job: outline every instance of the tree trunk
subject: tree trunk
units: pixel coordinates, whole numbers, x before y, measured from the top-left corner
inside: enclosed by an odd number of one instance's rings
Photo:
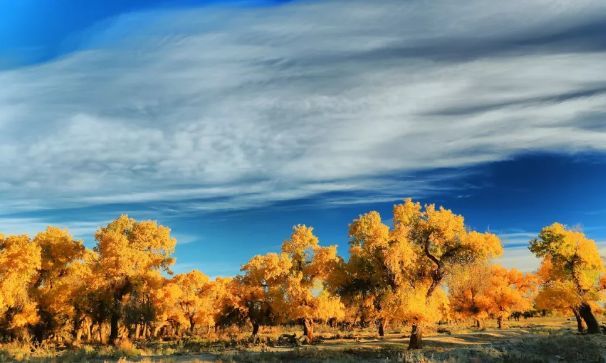
[[[380,319],[378,322],[378,333],[380,337],[384,337],[385,333],[386,321],[385,319]]]
[[[81,340],[82,331],[83,330],[79,329],[75,331],[74,338],[74,345],[79,345]]]
[[[82,332],[82,324],[83,320],[78,317],[75,317],[73,321],[72,334],[73,340],[73,344],[77,345],[80,343]]]
[[[501,316],[497,317],[497,325],[498,329],[502,329],[502,322],[503,320]]]
[[[585,330],[584,324],[580,314],[577,308],[572,308],[573,313],[575,317],[577,324],[577,328],[580,333],[584,332]]]
[[[119,323],[120,317],[119,312],[115,311],[111,313],[110,322],[110,329],[109,342],[111,345],[115,345],[117,343],[119,334]]]
[[[102,344],[103,344],[103,335],[102,322],[98,323],[98,333],[99,343]]]
[[[307,338],[309,343],[311,343],[313,340],[314,335],[313,334],[313,321],[312,319],[305,318],[303,321],[304,334]]]
[[[479,319],[475,319],[475,327],[479,329],[481,328],[481,321]]]
[[[587,326],[587,334],[599,334],[600,330],[599,325],[592,311],[591,307],[588,303],[584,302],[579,306],[579,313],[585,322]]]
[[[330,318],[328,321],[328,326],[331,328],[335,328],[336,324],[336,319],[334,318]]]
[[[418,349],[422,349],[422,326],[417,323],[412,325],[412,329],[408,348],[409,350]]]
[[[253,328],[252,335],[254,337],[258,334],[259,328],[259,324],[256,322],[251,323],[253,324]]]

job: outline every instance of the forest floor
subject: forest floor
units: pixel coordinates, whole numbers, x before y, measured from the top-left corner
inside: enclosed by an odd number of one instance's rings
[[[417,362],[479,362],[606,362],[606,335],[589,336],[576,334],[573,322],[564,318],[549,317],[507,322],[507,326],[500,330],[488,322],[486,328],[478,329],[462,326],[445,326],[428,330],[424,339],[424,349],[416,351],[407,351],[408,332],[406,328],[387,331],[386,337],[378,338],[376,332],[368,330],[340,332],[319,328],[317,334],[320,340],[312,345],[281,345],[274,343],[281,333],[301,333],[297,330],[268,328],[260,334],[261,343],[253,344],[235,340],[230,343],[224,341],[208,340],[147,343],[139,346],[125,347],[118,350],[103,347],[97,348],[90,346],[74,351],[50,352],[19,356],[4,347],[0,347],[0,361],[13,361],[18,360],[38,362],[157,362],[161,363],[204,362]]]

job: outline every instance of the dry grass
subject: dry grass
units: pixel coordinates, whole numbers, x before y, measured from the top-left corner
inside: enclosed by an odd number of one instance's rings
[[[300,344],[287,346],[277,344],[278,338],[282,333],[295,333],[301,337],[300,327],[266,328],[262,329],[259,342],[253,343],[248,339],[248,332],[228,331],[220,335],[201,339],[135,344],[125,341],[115,348],[100,346],[84,346],[78,349],[55,349],[48,347],[41,347],[35,350],[16,344],[7,344],[0,347],[0,361],[71,362],[223,362],[356,362],[362,361],[375,362],[571,362],[606,362],[606,336],[589,336],[579,335],[574,332],[575,324],[564,318],[536,318],[510,323],[505,329],[499,330],[491,324],[483,329],[474,329],[465,325],[438,327],[426,330],[425,347],[422,351],[406,351],[408,328],[389,330],[384,338],[378,338],[375,331],[366,329],[345,332],[319,327],[316,332],[319,338],[318,343],[311,346]]]

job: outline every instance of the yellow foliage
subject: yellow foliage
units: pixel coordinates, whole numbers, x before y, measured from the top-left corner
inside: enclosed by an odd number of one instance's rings
[[[498,319],[504,319],[510,316],[513,311],[524,311],[530,309],[532,305],[532,295],[536,288],[535,279],[532,275],[524,274],[515,269],[507,269],[499,265],[492,265],[490,269],[490,274],[489,278],[486,282],[487,286],[477,298],[480,309],[487,312],[491,316]]]
[[[370,212],[361,216],[350,225],[350,257],[348,262],[334,269],[336,276],[331,278],[332,290],[344,297],[349,312],[357,312],[366,319],[385,321],[404,320],[419,324],[447,318],[449,314],[449,305],[446,295],[440,287],[447,276],[458,267],[462,268],[478,261],[485,261],[502,253],[500,239],[494,234],[471,231],[465,226],[463,217],[445,208],[432,205],[423,206],[408,199],[393,207],[393,229],[382,223],[379,212]]]
[[[595,242],[579,231],[570,230],[560,223],[555,223],[542,229],[537,239],[532,240],[529,249],[538,256],[543,258],[542,264],[538,274],[546,285],[552,282],[569,282],[573,284],[577,292],[584,300],[593,301],[597,299],[600,288],[600,281],[601,275],[604,271],[604,265]]]
[[[40,247],[31,241],[27,235],[19,235],[17,236],[1,236],[0,241],[0,319],[10,319],[4,323],[12,329],[22,328],[29,324],[37,323],[38,317],[36,310],[36,303],[31,298],[29,294],[30,289],[36,281],[38,269],[41,267],[41,254]],[[11,316],[4,315],[10,308],[16,312]]]
[[[466,226],[464,218],[445,208],[421,204],[408,199],[393,207],[393,226],[389,227],[375,210],[361,215],[349,225],[349,257],[346,261],[338,255],[336,246],[321,246],[311,227],[296,225],[278,253],[253,256],[242,268],[242,274],[233,278],[211,280],[198,270],[169,277],[176,242],[168,228],[151,221],[137,221],[124,215],[96,231],[97,245],[91,251],[66,230],[50,226],[31,240],[28,236],[0,236],[0,326],[5,337],[34,332],[39,340],[84,332],[101,335],[109,328],[112,342],[117,344],[119,335],[139,336],[178,335],[188,328],[192,335],[199,329],[251,322],[255,332],[264,324],[303,322],[307,336],[311,339],[314,321],[331,322],[378,323],[380,335],[388,323],[406,322],[413,325],[414,336],[420,337],[423,325],[452,317],[481,319],[492,317],[500,322],[513,312],[530,309],[533,301],[539,309],[573,310],[586,321],[591,321],[592,308],[596,312],[606,284],[605,268],[595,242],[579,231],[571,230],[558,223],[545,227],[530,245],[530,250],[543,259],[536,276],[489,263],[490,259],[503,253],[497,235],[472,230]]]
[[[104,273],[108,276],[134,276],[150,269],[162,269],[168,271],[174,260],[171,255],[174,251],[176,240],[170,236],[170,228],[159,225],[154,221],[138,222],[124,214],[114,221],[97,231],[96,236],[98,243],[96,249],[100,256],[100,261]]]

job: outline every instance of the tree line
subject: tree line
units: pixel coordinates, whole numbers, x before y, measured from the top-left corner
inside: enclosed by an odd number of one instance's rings
[[[487,319],[494,319],[500,329],[505,319],[531,309],[544,309],[574,314],[580,332],[599,333],[600,329],[596,316],[606,285],[604,265],[595,242],[582,233],[558,223],[545,227],[529,244],[529,250],[542,260],[536,275],[496,265],[490,260],[502,254],[502,245],[497,235],[475,231],[466,226],[462,216],[442,207],[421,204],[408,199],[393,208],[392,223],[388,226],[375,211],[361,215],[349,225],[349,257],[345,259],[337,254],[336,246],[321,246],[311,227],[297,224],[279,252],[255,256],[241,267],[241,273],[235,277],[210,279],[199,270],[173,275],[171,268],[176,241],[168,228],[153,221],[138,221],[123,215],[97,231],[95,248],[89,249],[63,229],[50,227],[31,238],[26,235],[0,235],[0,340],[38,343],[49,341],[77,344],[83,341],[115,344],[121,339],[155,339],[203,334],[231,326],[249,327],[254,338],[262,326],[299,323],[308,342],[314,342],[314,326],[319,323],[344,327],[376,325],[378,335],[383,336],[387,326],[408,325],[411,329],[409,349],[422,348],[423,328],[431,324],[472,319],[478,327]]]

